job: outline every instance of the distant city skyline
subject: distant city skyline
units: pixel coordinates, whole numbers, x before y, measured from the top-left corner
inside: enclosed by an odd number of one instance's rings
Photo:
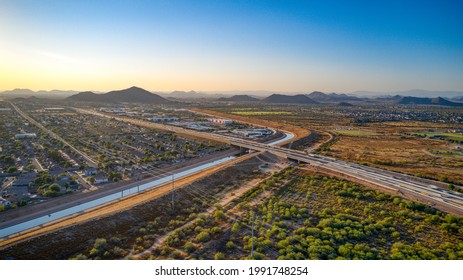
[[[206,92],[221,91],[254,91],[307,92],[315,91],[347,93],[357,91],[391,92],[418,89],[441,91],[463,91],[463,20],[460,14],[463,9],[463,3],[459,1],[390,1],[374,3],[370,1],[121,1],[62,1],[2,0],[0,4],[0,91],[24,88],[35,90],[94,90],[103,92],[135,85],[153,91],[193,90]]]

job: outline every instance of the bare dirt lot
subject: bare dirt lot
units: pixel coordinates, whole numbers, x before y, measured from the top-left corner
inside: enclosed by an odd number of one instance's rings
[[[366,164],[422,177],[431,178],[445,182],[463,184],[463,158],[448,156],[445,154],[433,154],[432,151],[450,151],[454,149],[455,144],[444,141],[405,135],[403,133],[416,130],[423,128],[424,124],[410,124],[406,127],[400,126],[396,126],[391,123],[381,128],[377,127],[373,129],[371,126],[362,129],[366,131],[376,131],[374,135],[367,133],[346,135],[346,134],[333,131],[335,135],[337,134],[336,140],[327,150],[324,154],[343,160]]]

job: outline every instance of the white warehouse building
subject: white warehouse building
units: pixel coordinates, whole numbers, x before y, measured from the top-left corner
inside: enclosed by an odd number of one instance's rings
[[[177,117],[156,117],[149,119],[154,122],[178,122],[179,120],[179,118]]]
[[[15,138],[18,139],[34,138],[38,137],[37,136],[36,133],[23,133],[19,134],[15,134]]]
[[[233,120],[222,119],[210,118],[211,119],[206,119],[210,122],[223,124],[228,125],[233,123]]]

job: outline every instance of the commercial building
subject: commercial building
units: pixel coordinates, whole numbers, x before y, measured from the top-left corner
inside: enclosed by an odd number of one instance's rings
[[[15,134],[15,138],[18,139],[26,139],[35,138],[37,137],[36,133],[23,133],[19,134]]]
[[[177,117],[156,117],[149,119],[154,122],[178,122],[179,120],[179,118]]]
[[[273,131],[269,129],[236,129],[238,130],[233,130],[233,133],[245,136],[246,137],[260,137],[267,136],[273,134]]]
[[[218,123],[226,125],[233,124],[233,120],[222,119],[210,118],[206,120],[210,121],[208,122]]]
[[[107,107],[103,107],[99,109],[99,111],[108,113],[112,113],[117,114],[124,113],[128,110],[124,108],[113,108]]]

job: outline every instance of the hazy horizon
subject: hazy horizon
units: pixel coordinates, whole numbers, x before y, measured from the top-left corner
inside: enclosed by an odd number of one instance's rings
[[[142,88],[154,94],[159,94],[163,96],[168,96],[177,93],[188,93],[192,92],[192,98],[196,93],[196,97],[200,98],[206,95],[213,97],[218,96],[248,95],[258,97],[265,97],[274,94],[292,95],[303,94],[309,94],[313,92],[322,92],[326,94],[346,94],[352,96],[371,98],[397,95],[419,97],[444,97],[448,98],[463,97],[463,91],[453,91],[451,90],[439,91],[416,89],[388,92],[371,91],[363,90],[351,92],[325,92],[316,90],[306,91],[298,91],[294,92],[280,91],[256,90],[238,90],[216,91],[208,91],[194,90],[180,91],[176,90],[168,91],[161,91]],[[10,93],[18,90],[18,96],[32,96],[49,98],[54,96],[62,98],[82,92],[90,91],[100,95],[110,91],[80,90],[62,90],[58,89],[48,90],[36,90],[16,88],[12,90],[0,91],[0,94]],[[32,95],[25,94],[26,91],[33,91]],[[121,88],[110,90],[122,90]],[[33,94],[38,93],[38,96]],[[8,95],[2,95],[6,97]]]

